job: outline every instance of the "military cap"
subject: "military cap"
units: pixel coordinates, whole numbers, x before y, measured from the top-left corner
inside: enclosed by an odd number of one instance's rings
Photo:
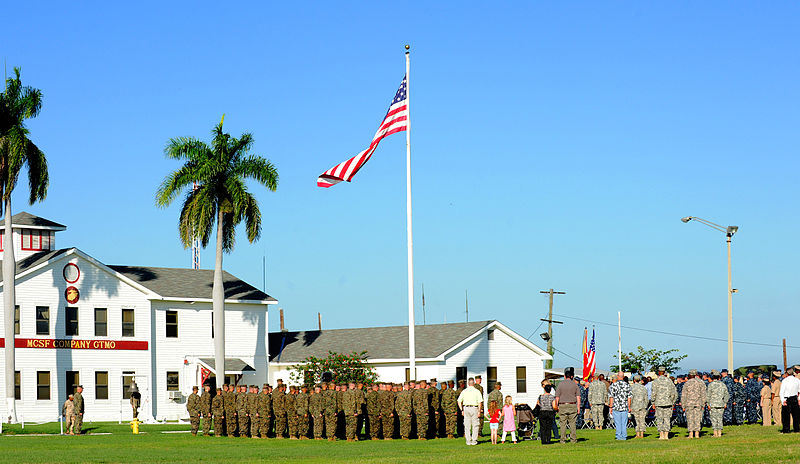
[[[747,372],[747,374],[755,373],[752,369],[748,369]]]
[[[719,372],[717,370],[713,369],[711,371],[711,375],[714,376],[718,376],[719,374]]]
[[[572,367],[567,367],[566,369],[565,367],[564,374],[566,376],[574,376],[574,368]]]
[[[497,386],[501,386],[502,388],[502,383],[499,381],[498,381],[494,384]]]
[[[634,375],[633,378],[635,381],[639,381],[642,380],[642,376],[638,373]]]
[[[723,369],[719,372],[723,373],[727,373],[729,372],[728,369]]]
[[[268,389],[269,385],[265,383],[262,388],[266,389],[267,387]]]
[[[734,380],[738,380],[740,379],[740,375],[739,374],[735,374],[734,376]]]
[[[475,375],[474,378],[476,379],[480,379],[482,378],[481,375]]]
[[[689,375],[693,375],[694,376],[698,374],[698,373],[697,369],[690,369],[688,373]]]
[[[794,365],[793,368],[795,372],[796,372],[800,371],[800,365]]]
[[[221,391],[222,389],[222,387],[217,387],[216,389],[217,391]]]
[[[79,385],[75,388],[85,388],[81,385]]]
[[[782,374],[781,371],[777,370],[778,371],[773,371],[772,374],[773,376],[778,377]]]
[[[428,381],[431,383],[437,382],[437,379],[436,378],[432,378]]]
[[[657,369],[657,371],[665,372],[666,370],[664,366],[658,366]]]
[[[193,391],[197,391],[198,389],[198,385],[197,387],[196,385],[192,387],[192,389]]]

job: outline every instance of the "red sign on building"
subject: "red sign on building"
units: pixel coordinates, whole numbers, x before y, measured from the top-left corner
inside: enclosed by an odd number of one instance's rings
[[[33,339],[23,338],[15,338],[15,348],[65,349],[78,350],[148,350],[148,341],[114,340],[83,340],[61,339],[53,339],[37,338]],[[5,339],[0,339],[0,348],[5,347]]]

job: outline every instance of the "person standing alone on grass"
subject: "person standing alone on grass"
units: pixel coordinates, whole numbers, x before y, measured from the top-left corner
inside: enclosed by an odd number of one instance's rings
[[[496,401],[492,400],[490,404],[488,412],[489,416],[489,421],[491,438],[491,442],[493,445],[497,445],[497,437],[500,419],[501,412]]]
[[[74,397],[73,401],[75,409],[75,416],[74,435],[80,435],[81,433],[82,425],[85,411],[83,398],[82,396],[83,388],[80,384],[76,389],[76,392],[73,397]]]
[[[513,444],[517,443],[515,431],[516,430],[515,421],[515,417],[516,413],[515,408],[512,402],[512,396],[507,395],[504,401],[504,405],[502,410],[503,428],[503,432],[501,440],[501,444],[505,442],[506,435],[510,432]]]
[[[62,407],[62,414],[65,419],[67,431],[67,435],[74,435],[75,415],[74,399],[74,395],[70,394],[67,399],[64,403]]]
[[[630,409],[632,397],[630,385],[624,379],[624,374],[621,372],[617,372],[617,381],[612,384],[609,389],[609,408],[612,412],[616,430],[616,440],[623,441],[627,439],[627,431],[628,413]]]
[[[565,443],[566,437],[569,430],[570,438],[572,443],[577,443],[576,424],[576,420],[580,410],[580,393],[578,384],[573,380],[574,374],[574,368],[568,366],[564,372],[564,378],[557,387],[555,393],[557,409],[559,412],[561,423],[561,432],[560,443]]]
[[[462,412],[464,420],[464,434],[467,445],[477,445],[478,431],[480,425],[479,419],[483,406],[483,399],[481,394],[474,386],[474,378],[468,379],[468,387],[462,391],[457,400],[457,404]]]
[[[552,386],[549,383],[544,386],[544,393],[538,397],[537,404],[540,409],[539,417],[540,425],[540,434],[542,446],[552,443],[550,439],[556,412],[555,396],[551,394],[552,390]]]

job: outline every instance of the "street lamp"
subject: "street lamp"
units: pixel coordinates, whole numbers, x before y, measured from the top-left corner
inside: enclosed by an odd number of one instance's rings
[[[732,328],[732,294],[738,291],[732,288],[731,253],[731,241],[733,236],[738,230],[738,226],[729,226],[725,227],[701,218],[688,216],[681,219],[682,223],[687,223],[693,220],[701,223],[718,231],[724,232],[726,235],[727,250],[728,268],[728,371],[733,373],[733,351]]]

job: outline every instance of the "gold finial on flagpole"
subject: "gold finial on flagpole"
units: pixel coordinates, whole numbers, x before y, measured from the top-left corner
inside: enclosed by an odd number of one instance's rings
[[[406,53],[408,54],[410,49],[410,45],[408,44],[405,45]]]

